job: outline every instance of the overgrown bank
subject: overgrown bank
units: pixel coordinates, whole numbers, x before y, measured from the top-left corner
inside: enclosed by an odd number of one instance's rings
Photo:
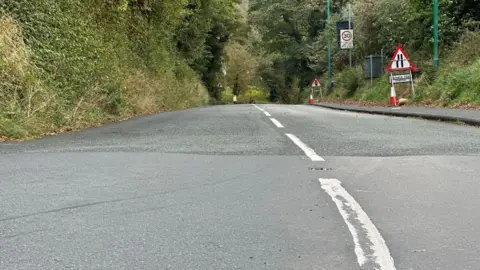
[[[288,103],[304,102],[308,94],[308,85],[315,76],[322,77],[324,89],[328,88],[328,43],[331,42],[331,59],[334,88],[329,90],[329,98],[348,100],[387,103],[389,99],[389,85],[387,76],[372,81],[364,79],[363,68],[364,59],[370,55],[383,56],[386,64],[391,57],[396,46],[402,44],[415,64],[421,71],[417,78],[415,95],[410,95],[404,87],[399,87],[399,97],[409,97],[412,102],[441,106],[461,106],[478,104],[480,99],[478,69],[480,58],[480,52],[477,45],[480,40],[480,1],[439,0],[439,41],[441,65],[439,71],[434,71],[432,67],[433,49],[433,1],[413,0],[340,0],[330,1],[330,21],[327,15],[327,1],[251,0],[250,18],[252,24],[256,30],[257,50],[264,60],[265,65],[259,70],[265,84],[272,94],[272,98]],[[348,21],[350,9],[354,32],[354,48],[352,52],[353,69],[349,67],[349,51],[340,49],[337,44],[337,34],[336,23]]]
[[[209,84],[219,69],[220,56],[234,26],[235,14],[234,1],[227,0],[205,1],[190,1],[90,0],[82,1],[68,0],[56,1],[4,0],[0,4],[0,135],[15,138],[31,137],[53,131],[65,129],[76,129],[138,114],[179,109],[207,104],[210,96],[215,96]]]
[[[467,31],[459,41],[451,46],[444,56],[442,64],[438,71],[434,71],[427,59],[419,64],[425,68],[415,76],[414,91],[413,94],[409,84],[402,84],[396,85],[398,98],[407,98],[410,104],[434,106],[459,107],[467,108],[469,107],[476,108],[480,107],[480,51],[475,44],[480,43],[480,33]],[[352,69],[348,68],[336,74],[335,81],[338,82],[334,90],[328,97],[330,101],[343,101],[341,100],[364,102],[370,103],[387,104],[390,93],[389,79],[387,74],[378,79],[374,79],[373,83],[368,79],[364,79],[363,69],[357,67]]]

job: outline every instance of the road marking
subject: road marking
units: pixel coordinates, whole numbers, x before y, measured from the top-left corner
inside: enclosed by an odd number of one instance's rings
[[[264,114],[268,117],[269,117],[273,116],[269,113],[265,111],[264,110]]]
[[[270,118],[270,120],[274,123],[277,128],[284,128],[284,127],[279,121],[274,118]]]
[[[310,148],[299,139],[299,138],[292,134],[286,134],[299,148],[303,150],[308,157],[313,161],[325,161],[324,159],[316,154],[314,150]]]
[[[389,270],[396,270],[395,265],[385,241],[376,227],[354,198],[343,188],[340,181],[336,179],[319,179],[322,188],[331,196],[350,231],[355,245],[355,251],[360,268],[364,266],[370,269]],[[366,239],[365,243],[361,243],[359,239]]]
[[[253,106],[263,112],[265,112],[265,110],[254,104],[252,104]]]

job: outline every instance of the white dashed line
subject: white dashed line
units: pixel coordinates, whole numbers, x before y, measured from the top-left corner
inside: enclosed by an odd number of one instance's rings
[[[269,117],[273,116],[269,113],[265,111],[264,110],[264,114],[268,117]]]
[[[321,186],[331,197],[348,227],[353,238],[358,264],[363,268],[385,270],[396,270],[395,265],[385,241],[376,227],[354,198],[343,188],[340,181],[336,179],[319,179]],[[359,239],[368,239],[362,244]]]
[[[297,137],[295,135],[291,134],[286,134],[299,148],[303,150],[308,157],[313,161],[325,161],[322,157],[318,156],[313,149],[310,148]]]
[[[284,128],[284,126],[277,120],[273,118],[270,118],[270,120],[274,123],[277,128]]]
[[[261,108],[254,104],[252,104],[253,106],[263,112],[265,112],[265,110]]]

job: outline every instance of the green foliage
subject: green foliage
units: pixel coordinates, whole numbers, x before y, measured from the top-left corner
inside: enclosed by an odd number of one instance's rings
[[[413,98],[414,102],[452,106],[478,102],[475,88],[478,77],[475,71],[476,63],[480,57],[480,51],[476,45],[480,41],[480,37],[479,33],[467,31],[451,48],[445,57],[441,69],[437,73],[430,65],[424,65],[421,77],[416,80],[416,94]]]
[[[235,0],[200,0],[191,2],[187,0],[90,0],[80,1],[70,0],[54,1],[5,0],[0,2],[0,136],[27,137],[64,128],[79,128],[135,114],[197,106],[208,103],[208,94],[201,80],[211,89],[221,65],[223,50],[231,32],[237,25]]]
[[[220,103],[223,104],[232,104],[233,102],[233,90],[231,88],[227,87],[222,90],[222,91]]]
[[[258,34],[257,50],[261,53],[265,60],[259,69],[265,87],[271,91],[272,102],[280,99],[284,102],[297,103],[300,91],[312,78],[313,70],[309,59],[315,49],[311,46],[321,31],[325,30],[325,20],[324,5],[313,4],[306,0],[295,1],[283,0],[251,0],[250,20]]]
[[[344,97],[347,98],[353,97],[353,96],[356,92],[363,84],[363,77],[361,71],[355,68],[347,68],[341,73],[337,76],[336,81],[338,81],[338,87],[345,90],[344,91]]]
[[[480,48],[478,45],[480,42],[480,33],[476,32],[466,31],[460,39],[452,47],[446,56],[444,61],[446,65],[451,66],[464,66],[472,64],[480,57]]]
[[[455,21],[459,24],[466,22],[470,22],[474,21],[479,22],[480,20],[480,1],[476,0],[454,0],[452,4],[452,8]],[[478,30],[478,23],[476,24],[468,24],[468,26],[476,25],[476,29]]]
[[[290,85],[290,87],[289,91],[284,92],[283,101],[285,103],[292,104],[296,104],[301,102],[300,97],[301,99],[301,80],[298,76],[294,76],[291,81],[289,87]]]
[[[257,103],[268,103],[269,101],[269,93],[265,92],[264,90],[258,89],[248,89],[244,94],[239,97],[239,102],[242,103],[247,103],[252,99]]]
[[[359,90],[357,95],[358,99],[364,101],[387,102],[389,98],[390,94],[390,86],[388,83],[388,75],[385,75],[380,78],[374,80],[373,85],[371,85],[370,81],[366,82],[363,87]]]
[[[188,5],[189,15],[185,17],[180,26],[176,36],[177,42],[177,47],[181,54],[187,62],[196,72],[200,74],[203,81],[209,91],[211,97],[220,100],[220,91],[217,86],[219,82],[218,75],[222,67],[222,58],[224,49],[228,42],[232,34],[238,26],[238,10],[234,0],[194,0]]]
[[[249,103],[250,99],[252,99],[257,103],[268,103],[270,97],[269,93],[261,89],[255,88],[251,88],[246,91],[242,93],[238,96],[237,101],[244,104]],[[222,94],[222,98],[220,102],[220,104],[233,104],[233,91],[232,89],[227,87],[223,89]]]
[[[257,57],[250,52],[251,47],[249,43],[243,44],[236,42],[231,42],[225,47],[224,63],[223,67],[226,73],[223,77],[225,84],[233,88],[237,95],[239,95],[243,93],[253,85],[257,84],[259,79],[255,70],[258,68],[258,62]]]
[[[305,88],[315,75],[324,77],[327,70],[327,41],[332,41],[332,61],[334,73],[338,74],[333,95],[345,98],[359,98],[378,101],[388,97],[388,83],[383,82],[377,85],[363,87],[363,80],[360,70],[353,71],[348,68],[348,52],[337,48],[335,23],[346,19],[347,11],[346,3],[352,3],[353,21],[355,27],[355,47],[352,53],[354,64],[362,63],[365,56],[378,55],[383,51],[386,59],[390,58],[395,47],[400,43],[404,46],[415,63],[423,72],[417,81],[419,90],[413,99],[419,102],[447,97],[456,100],[462,95],[453,90],[446,93],[434,90],[430,86],[436,81],[437,73],[431,67],[432,50],[433,44],[432,39],[433,9],[432,0],[384,0],[366,1],[362,0],[340,1],[333,1],[331,22],[326,21],[324,2],[275,0],[262,1],[252,0],[250,15],[252,25],[258,32],[257,50],[265,60],[259,71],[267,88],[271,91],[273,100],[281,99],[285,102],[296,102],[289,97],[297,95],[297,88],[291,87],[295,77],[300,79],[300,88]],[[439,8],[440,50],[442,54],[442,65],[451,70],[469,65],[480,57],[477,44],[480,40],[477,33],[467,31],[468,29],[478,31],[480,27],[480,2],[461,0],[439,0]]]
[[[439,74],[437,79],[431,87],[441,93],[441,99],[442,105],[453,105],[476,104],[480,104],[480,60],[477,60],[475,63],[469,66],[453,70],[444,70]]]

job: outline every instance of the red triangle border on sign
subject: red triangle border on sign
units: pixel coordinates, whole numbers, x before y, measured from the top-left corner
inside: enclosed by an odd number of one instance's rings
[[[321,81],[317,78],[319,77],[315,77],[314,80],[313,79],[310,85],[310,88],[314,88],[314,86],[315,82],[318,82],[319,87],[321,87]]]
[[[411,61],[408,55],[405,51],[401,45],[398,45],[387,67],[386,71],[388,72],[401,71],[405,71],[410,70],[413,72],[417,72],[419,71]],[[395,69],[391,69],[391,63],[396,60],[396,56],[398,53],[399,52],[400,52],[405,56],[407,60],[410,64],[410,68]]]

